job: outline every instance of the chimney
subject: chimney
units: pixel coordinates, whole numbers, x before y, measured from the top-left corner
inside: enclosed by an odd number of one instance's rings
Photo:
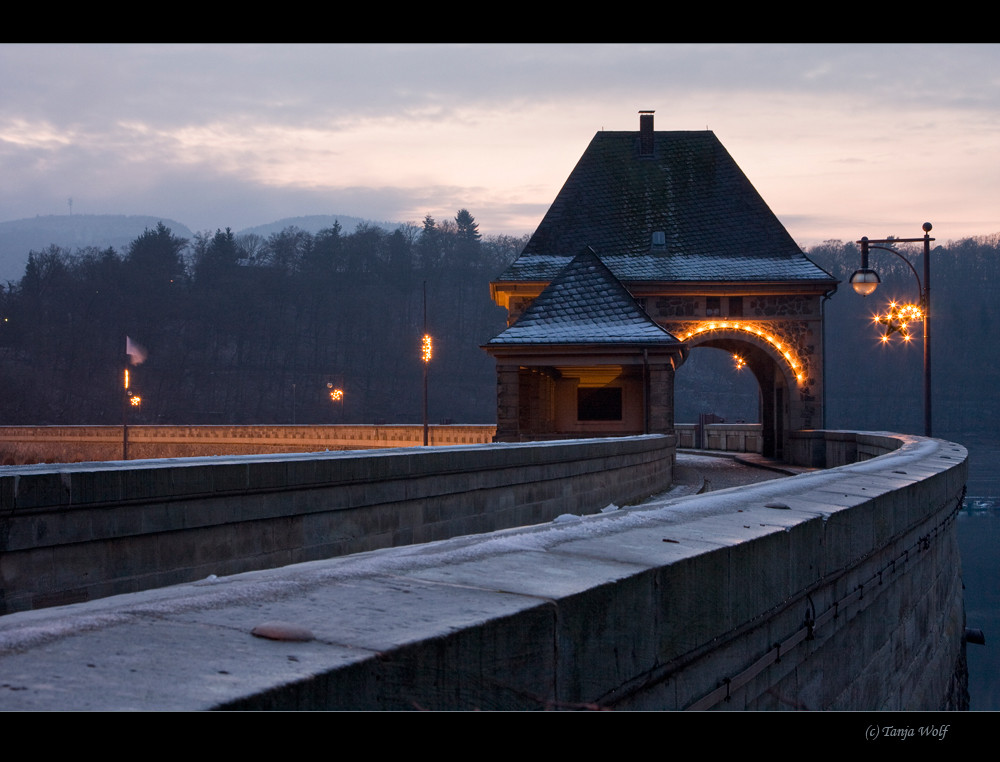
[[[640,116],[640,132],[639,155],[653,157],[654,149],[654,137],[653,116],[655,112],[652,110],[643,110],[639,112]]]

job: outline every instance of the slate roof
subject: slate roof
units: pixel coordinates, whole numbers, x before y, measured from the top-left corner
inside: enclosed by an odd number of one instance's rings
[[[487,347],[568,344],[598,344],[658,346],[682,344],[675,337],[651,319],[591,249],[587,248],[568,263],[563,258],[563,268],[513,325],[487,343]]]
[[[814,281],[835,284],[836,280],[804,255],[712,131],[655,131],[653,156],[639,156],[639,132],[598,131],[518,259],[497,278],[497,282],[550,281],[582,247],[591,246],[620,281]],[[666,234],[663,248],[652,247],[652,234],[657,230]]]

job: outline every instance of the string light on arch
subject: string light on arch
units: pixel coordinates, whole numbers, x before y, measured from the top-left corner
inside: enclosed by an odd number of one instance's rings
[[[732,330],[745,332],[753,335],[770,345],[782,356],[791,369],[794,376],[799,384],[804,381],[803,363],[792,350],[769,331],[756,324],[736,321],[709,321],[698,324],[679,338],[685,341],[694,336],[713,331]],[[742,364],[737,360],[737,369],[741,368]]]

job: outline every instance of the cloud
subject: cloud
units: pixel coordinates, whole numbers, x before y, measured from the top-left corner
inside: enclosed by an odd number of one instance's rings
[[[6,181],[0,191],[0,219],[64,212],[69,195],[79,212],[164,214],[198,229],[252,226],[280,216],[335,212],[379,219],[422,219],[424,212],[447,218],[463,205],[473,211],[485,232],[525,232],[534,226],[597,129],[636,129],[638,109],[655,108],[657,129],[713,129],[781,219],[839,222],[907,207],[938,209],[954,219],[987,226],[996,213],[995,188],[982,169],[1000,161],[1000,143],[994,127],[1000,108],[1000,45],[498,45],[0,45],[0,156]],[[795,238],[832,237],[829,230],[791,230]],[[886,178],[896,180],[892,199],[879,186]],[[930,175],[948,197],[924,187]],[[959,197],[967,211],[949,211]]]

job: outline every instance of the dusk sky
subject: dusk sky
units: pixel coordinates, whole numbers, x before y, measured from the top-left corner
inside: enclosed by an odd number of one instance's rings
[[[194,230],[239,229],[291,216],[338,214],[418,224],[426,214],[449,220],[463,206],[473,212],[483,233],[531,233],[594,134],[600,130],[637,130],[639,109],[654,109],[657,130],[713,130],[800,246],[861,237],[919,236],[921,223],[929,219],[940,242],[1000,231],[1000,45],[879,45],[589,44],[73,45],[3,44],[0,48],[0,221],[54,214],[83,214],[143,214],[175,219]]]

